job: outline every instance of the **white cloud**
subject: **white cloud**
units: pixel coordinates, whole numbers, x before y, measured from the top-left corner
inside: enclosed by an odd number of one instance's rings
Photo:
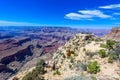
[[[65,17],[66,18],[74,20],[87,19],[93,18],[89,15],[83,15],[76,13],[68,13],[70,14],[66,14]]]
[[[18,22],[10,21],[0,20],[0,26],[38,26],[38,24],[25,22]]]
[[[80,12],[78,13],[70,13],[65,15],[65,18],[75,20],[81,20],[82,19],[91,20],[96,17],[97,18],[108,18],[112,17],[112,16],[104,14],[104,13],[99,10],[82,10],[77,12]]]
[[[85,15],[89,15],[93,17],[106,18],[112,17],[109,15],[107,15],[102,12],[99,10],[83,10],[78,12],[80,12],[80,13]]]
[[[115,12],[115,13],[112,14],[114,15],[120,15],[120,13]]]
[[[120,8],[120,4],[113,4],[113,5],[101,6],[98,8],[107,9],[113,9]]]

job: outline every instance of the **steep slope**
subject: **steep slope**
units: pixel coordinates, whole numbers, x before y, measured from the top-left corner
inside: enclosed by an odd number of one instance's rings
[[[88,68],[89,63],[92,62],[97,61],[100,67],[100,71],[94,74],[94,75],[97,79],[104,80],[110,79],[111,80],[115,80],[119,78],[120,74],[120,68],[119,63],[115,62],[111,63],[108,63],[108,57],[102,58],[100,57],[99,52],[101,50],[105,49],[107,54],[108,50],[107,48],[101,47],[101,44],[106,44],[106,42],[94,37],[94,35],[90,34],[78,34],[74,37],[62,47],[55,53],[53,58],[49,63],[49,65],[53,66],[54,65],[56,70],[58,70],[60,74],[60,76],[57,76],[53,73],[56,73],[56,71],[50,71],[44,75],[45,79],[46,80],[64,80],[69,77],[71,76],[75,76],[84,75],[90,78],[93,74],[89,73]]]
[[[44,67],[45,71],[45,73],[43,74],[38,74],[36,75],[44,77],[45,80],[92,80],[94,77],[94,80],[96,79],[101,80],[115,80],[119,79],[120,75],[120,68],[119,61],[117,62],[119,59],[117,55],[119,55],[120,44],[116,43],[114,44],[117,44],[117,48],[118,48],[117,50],[115,45],[114,48],[115,49],[109,49],[104,45],[110,46],[106,44],[109,42],[110,43],[108,40],[107,42],[93,36],[95,35],[91,34],[83,34],[79,33],[81,34],[77,34],[69,41],[63,46],[58,49],[56,53],[55,51],[53,58],[50,60],[46,62],[46,66]],[[31,69],[36,69],[34,68],[36,67],[30,69],[30,70],[31,71],[19,73],[19,74],[15,76],[21,80],[22,80],[23,76],[28,77],[30,77],[28,76],[29,75],[25,76],[27,73],[31,73],[32,70]],[[113,61],[111,58],[109,62],[109,58],[113,57],[113,55],[115,59]],[[23,80],[28,80],[24,78]],[[33,76],[31,75],[30,75],[31,78]],[[105,56],[104,54],[105,51]],[[112,53],[113,52],[114,52],[116,53]],[[32,72],[33,73],[35,70]],[[102,52],[102,56],[101,54]],[[112,54],[112,56],[110,55]],[[32,80],[34,80],[33,78]]]
[[[110,33],[106,35],[102,38],[105,39],[109,39],[113,40],[120,41],[120,27],[114,27],[116,28],[112,28],[110,32],[108,32]]]

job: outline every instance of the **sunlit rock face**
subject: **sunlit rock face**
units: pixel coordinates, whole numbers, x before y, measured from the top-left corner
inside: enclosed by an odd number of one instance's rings
[[[105,39],[110,39],[118,41],[120,41],[120,27],[115,27],[117,28],[112,28],[110,32],[108,32],[110,33],[106,35],[102,38]]]

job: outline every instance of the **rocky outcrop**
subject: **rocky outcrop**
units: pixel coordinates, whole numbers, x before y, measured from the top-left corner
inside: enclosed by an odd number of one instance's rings
[[[107,35],[103,36],[103,39],[107,39],[105,40],[109,39],[117,41],[120,41],[120,27],[114,27],[116,28],[112,28],[111,30]]]
[[[55,80],[59,79],[62,80],[66,80],[66,78],[70,76],[74,76],[74,78],[77,74],[79,76],[84,74],[84,76],[90,77],[94,74],[90,74],[88,71],[88,65],[90,62],[97,61],[100,67],[100,71],[95,74],[94,75],[96,79],[101,80],[105,80],[109,79],[111,80],[115,80],[119,78],[119,74],[118,74],[120,71],[119,63],[115,61],[114,62],[113,64],[109,63],[108,62],[108,56],[104,57],[106,58],[101,58],[99,54],[98,54],[101,49],[105,49],[107,51],[109,50],[100,46],[101,44],[105,44],[107,42],[100,39],[98,40],[99,39],[92,34],[77,34],[64,45],[65,46],[59,47],[59,48],[54,55],[52,59],[48,62],[47,62],[50,67],[51,68],[47,68],[47,73],[43,75],[45,78],[45,80]],[[57,71],[61,74],[59,75],[58,73],[57,77],[54,73]],[[54,65],[54,70],[53,68]]]

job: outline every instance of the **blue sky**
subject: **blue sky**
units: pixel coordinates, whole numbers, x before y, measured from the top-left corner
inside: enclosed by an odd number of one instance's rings
[[[120,25],[120,0],[0,0],[0,26],[30,26],[28,25],[34,26],[38,26],[36,25],[43,26],[67,26],[85,28],[109,28]]]

